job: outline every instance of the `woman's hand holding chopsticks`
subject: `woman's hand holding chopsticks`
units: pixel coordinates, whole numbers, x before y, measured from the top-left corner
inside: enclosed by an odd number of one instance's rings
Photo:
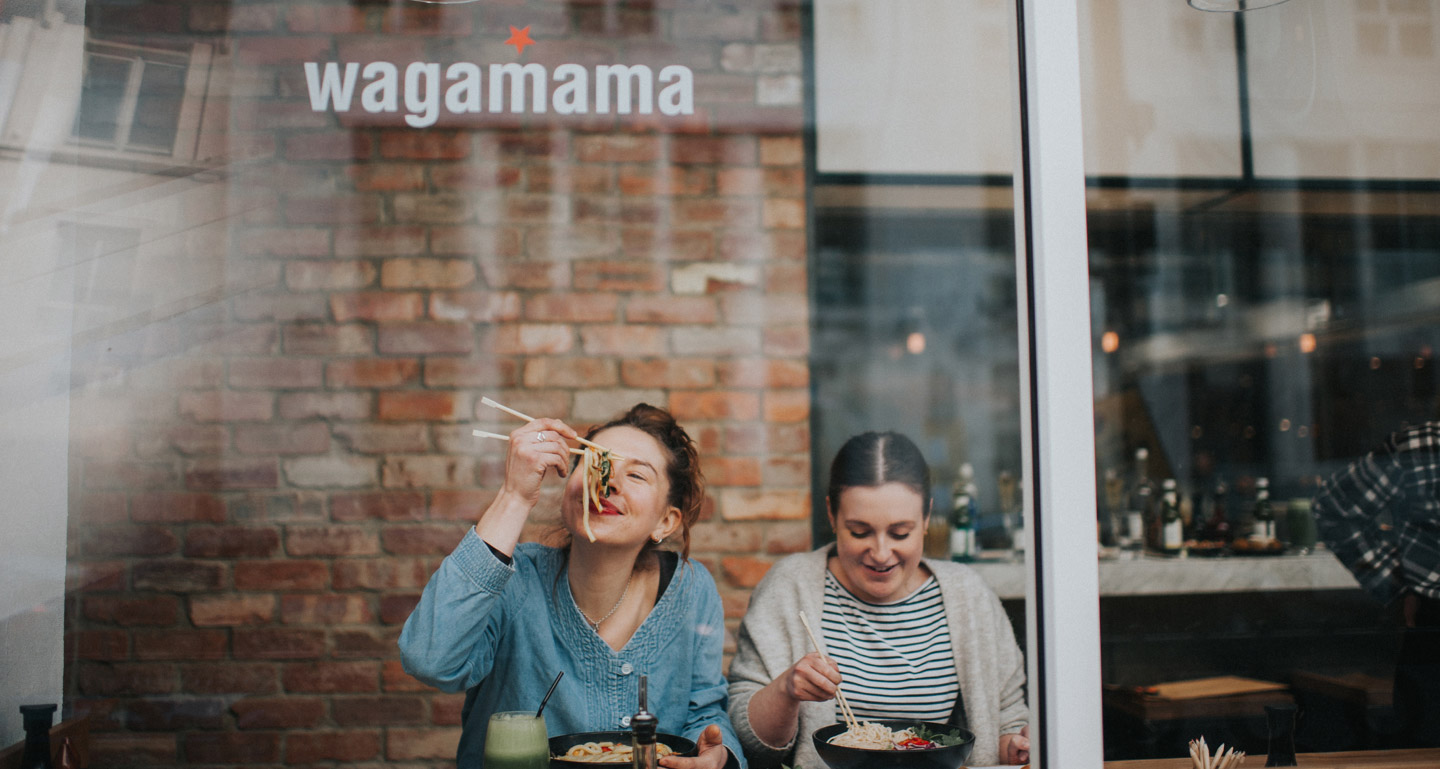
[[[834,698],[842,679],[836,664],[819,652],[810,652],[800,659],[780,676],[785,695],[796,702],[807,701],[827,701]]]
[[[504,483],[495,499],[481,516],[475,527],[478,535],[494,548],[508,555],[513,553],[531,511],[539,501],[544,478],[553,470],[561,478],[567,475],[570,457],[568,440],[577,438],[575,431],[563,422],[555,419],[536,419],[510,433],[510,439],[507,445]]]

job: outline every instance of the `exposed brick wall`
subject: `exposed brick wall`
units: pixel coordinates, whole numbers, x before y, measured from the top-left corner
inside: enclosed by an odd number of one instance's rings
[[[698,440],[710,485],[705,520],[694,529],[694,556],[717,575],[732,632],[753,586],[774,558],[809,547],[809,435],[804,160],[801,136],[799,8],[783,0],[488,2],[451,6],[308,2],[88,4],[95,35],[142,44],[206,41],[217,51],[199,155],[222,172],[223,203],[186,212],[199,228],[220,229],[219,249],[173,249],[174,269],[206,263],[220,279],[184,308],[165,308],[76,352],[66,688],[70,711],[91,714],[99,765],[368,763],[443,765],[453,759],[462,696],[435,693],[400,670],[394,641],[428,576],[488,501],[500,478],[502,449],[470,437],[472,423],[508,431],[519,424],[479,404],[485,394],[523,411],[587,426],[641,399],[669,407]],[[573,119],[483,115],[412,130],[393,117],[310,111],[301,61],[432,61],[685,64],[696,71],[695,115]],[[537,44],[519,57],[504,43],[510,25],[529,26]],[[541,506],[528,536],[539,537],[553,521],[557,486]]]

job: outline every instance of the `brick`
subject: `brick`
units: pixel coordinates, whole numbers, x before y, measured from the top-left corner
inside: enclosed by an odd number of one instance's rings
[[[82,599],[83,615],[90,622],[116,624],[122,626],[168,626],[174,624],[178,616],[178,604],[175,598],[170,596],[125,596],[89,595]]]
[[[665,286],[665,276],[662,263],[650,261],[586,260],[575,263],[574,268],[573,283],[575,288],[584,291],[609,292],[660,292]]]
[[[744,454],[773,453],[800,453],[809,451],[810,438],[808,425],[727,425],[724,429],[723,443],[728,451]]]
[[[762,485],[761,463],[757,457],[741,457],[711,456],[704,460],[704,469],[707,480],[712,487],[733,486],[758,487]]]
[[[136,631],[133,638],[135,658],[142,660],[180,660],[185,661],[222,659],[226,656],[227,646],[226,630],[181,630],[169,629]]]
[[[380,690],[380,662],[358,661],[344,662],[300,662],[286,665],[281,677],[285,685],[285,691],[303,691],[307,693],[340,693],[344,691],[351,693],[365,693]]]
[[[143,440],[137,445],[136,453],[147,456],[164,456],[171,450],[186,456],[221,454],[229,448],[229,431],[225,425],[217,425],[181,424],[164,430],[152,436],[155,443],[149,446]]]
[[[330,499],[332,520],[348,522],[366,520],[405,521],[420,521],[426,518],[426,505],[424,495],[416,492],[368,491],[355,493],[341,493],[332,495]]]
[[[382,220],[384,211],[383,200],[380,196],[371,194],[332,194],[322,196],[306,197],[292,195],[288,197],[284,210],[286,220],[292,224],[331,224],[339,226],[347,226],[355,224],[372,224]]]
[[[189,560],[148,560],[134,564],[131,574],[133,589],[183,593],[217,590],[223,586],[225,577],[225,567],[220,564]]]
[[[227,595],[195,596],[190,599],[189,618],[196,627],[225,627],[230,626],[264,624],[269,623],[275,617],[275,600],[273,596],[264,594],[225,594]]]
[[[373,351],[373,331],[365,326],[351,323],[340,325],[306,323],[292,325],[285,328],[282,334],[284,348],[287,353],[297,355],[326,355],[330,356],[367,354]]]
[[[286,25],[292,32],[307,33],[358,33],[370,31],[367,20],[368,12],[366,7],[293,5],[285,8]]]
[[[813,548],[810,525],[807,521],[803,523],[773,523],[768,525],[765,532],[764,553],[778,555],[806,552]]]
[[[331,243],[329,230],[322,228],[290,227],[248,227],[237,230],[231,245],[241,254],[251,256],[314,257],[322,257],[330,254]]]
[[[334,254],[338,257],[388,257],[418,255],[424,252],[426,245],[426,228],[419,226],[365,226],[361,227],[345,227],[335,233]],[[368,278],[364,285],[369,285],[376,273],[372,265],[366,261],[363,274]],[[352,166],[348,169],[374,168],[374,165]],[[342,272],[336,277],[344,277]]]
[[[472,36],[472,15],[467,13],[456,13],[451,9],[436,7],[404,7],[388,9],[382,16],[382,31],[387,34],[410,34],[423,36],[429,38],[447,36],[466,38]]]
[[[727,523],[703,522],[694,525],[691,530],[691,551],[710,553],[726,552],[739,553],[752,553],[760,550],[763,539],[764,524],[746,523]]]
[[[219,491],[235,489],[265,489],[276,488],[279,483],[279,471],[274,460],[267,458],[248,459],[236,458],[194,460],[188,464],[185,474],[185,486],[192,489]]]
[[[716,225],[735,228],[758,227],[762,222],[760,205],[751,199],[700,198],[677,200],[672,208],[672,218],[676,225]]]
[[[581,162],[590,163],[652,163],[660,159],[661,146],[658,137],[650,136],[622,134],[581,135],[574,140],[576,158]]]
[[[617,325],[613,326],[585,326],[580,329],[582,348],[586,355],[608,355],[642,357],[666,355],[668,351],[664,329],[652,326],[628,325]]]
[[[292,291],[351,290],[372,286],[378,274],[375,265],[367,261],[351,260],[304,260],[290,262],[285,265],[285,279],[287,287]]]
[[[169,694],[175,692],[178,680],[173,666],[159,663],[123,663],[111,665],[105,664],[88,663],[78,666],[75,675],[75,683],[80,693],[92,696],[108,696],[131,697],[139,695]]]
[[[211,391],[207,392],[185,392],[180,395],[178,403],[180,415],[201,422],[268,421],[273,415],[273,396],[267,393]]]
[[[247,65],[270,65],[311,61],[323,60],[329,57],[331,49],[331,39],[323,36],[295,36],[267,36],[238,38],[236,44],[236,59],[241,63]]]
[[[758,158],[758,147],[755,137],[739,135],[729,136],[672,136],[669,146],[669,155],[671,162],[678,164],[716,164],[730,166],[754,165]]]
[[[428,456],[391,456],[386,458],[383,465],[381,483],[385,488],[450,488],[474,485],[476,460],[469,456]]]
[[[495,491],[474,489],[453,489],[451,490],[436,490],[431,493],[430,516],[432,520],[457,520],[472,522],[478,521],[480,515],[494,499]]]
[[[795,488],[808,485],[810,481],[810,463],[807,456],[796,456],[794,457],[771,457],[766,459],[763,468],[763,485],[767,487]]]
[[[388,659],[394,656],[400,633],[400,628],[380,629],[337,629],[330,630],[331,640],[331,656],[338,659],[352,658]]]
[[[438,728],[421,729],[393,728],[388,730],[386,758],[390,760],[443,760],[453,757],[458,746],[461,729],[457,728],[442,729]]]
[[[334,130],[332,131],[311,131],[290,135],[283,140],[282,147],[283,156],[288,161],[343,161],[352,160],[361,161],[372,157],[374,153],[374,142],[368,134],[357,132]]]
[[[190,663],[179,667],[183,691],[194,694],[218,694],[245,693],[258,694],[279,692],[279,680],[277,668],[271,664],[225,662]]]
[[[230,764],[249,765],[273,763],[279,760],[281,735],[277,733],[264,734],[223,732],[225,733],[194,733],[183,735],[183,753],[187,763],[204,764]],[[304,724],[285,723],[270,728],[290,728],[304,726]]]
[[[547,387],[572,388],[610,387],[619,383],[615,362],[607,358],[582,357],[566,357],[562,358],[532,358],[525,363],[521,383],[528,387],[542,388]]]
[[[175,553],[179,546],[179,539],[169,529],[153,527],[134,528],[126,526],[117,527],[105,526],[88,527],[83,533],[82,550],[86,555],[99,557],[118,556],[156,557]]]
[[[761,351],[761,335],[758,329],[730,327],[676,327],[671,332],[671,343],[677,355],[704,355],[720,357],[753,355]]]
[[[458,255],[481,260],[482,267],[487,270],[500,267],[498,260],[518,259],[523,253],[522,232],[519,228],[466,225],[447,226],[436,225],[430,227],[430,253],[437,256]],[[486,278],[493,287],[504,287],[506,283],[491,276]]]
[[[442,321],[464,321],[474,323],[496,323],[520,318],[521,302],[519,295],[513,292],[467,291],[463,292],[436,292],[431,295],[429,307],[429,317]]]
[[[763,415],[766,422],[795,422],[808,421],[810,410],[810,399],[808,390],[770,390],[764,393],[763,408]]]
[[[125,589],[125,563],[117,561],[95,561],[79,562],[71,561],[67,566],[66,591],[75,593],[87,592],[119,591]]]
[[[440,358],[427,360],[424,369],[424,384],[429,387],[513,387],[519,383],[519,366],[514,359],[487,357],[464,359]]]
[[[807,218],[807,210],[803,199],[776,199],[772,198],[765,201],[762,208],[761,217],[762,225],[769,229],[802,229],[806,226]]]
[[[307,624],[338,625],[371,623],[374,617],[366,598],[358,595],[287,595],[282,597],[280,619],[283,624]]]
[[[125,723],[129,729],[137,731],[175,731],[193,729],[217,729],[222,726],[224,707],[220,700],[203,698],[168,699],[164,698],[135,698],[126,702]]]
[[[382,663],[382,687],[385,692],[406,691],[434,691],[431,687],[415,679],[403,670],[402,663],[398,660],[388,660]]]
[[[663,165],[626,165],[620,167],[616,186],[625,195],[646,196],[705,195],[715,191],[715,175],[712,169]]]
[[[257,322],[262,321],[278,321],[287,322],[324,320],[327,316],[328,310],[324,295],[289,294],[251,292],[232,298],[231,303],[232,311],[238,320]]]
[[[716,384],[715,363],[709,359],[670,359],[624,360],[621,366],[621,384],[633,387],[655,387],[667,389],[682,389],[711,388]]]
[[[380,754],[380,732],[372,730],[350,730],[341,732],[293,732],[286,737],[285,760],[287,764],[305,764],[321,762],[346,762],[363,761],[375,758]]]
[[[618,317],[619,297],[613,294],[563,292],[542,294],[532,297],[526,302],[524,315],[527,321],[558,323],[581,323],[614,322]]]
[[[775,490],[761,491],[745,489],[720,489],[720,506],[724,520],[793,520],[808,519],[810,514],[809,492],[799,490]]]
[[[425,451],[429,447],[424,424],[401,424],[397,425],[363,424],[352,425],[338,425],[333,428],[336,440],[349,451],[361,454],[418,453]]]
[[[353,556],[374,555],[380,553],[378,538],[374,532],[347,526],[291,526],[286,533],[286,552],[292,556]]]
[[[418,382],[420,367],[419,360],[406,358],[404,359],[370,359],[330,361],[326,363],[325,380],[328,386],[338,388],[370,388],[393,387]]]
[[[382,542],[387,553],[397,555],[448,555],[457,545],[469,527],[465,525],[449,524],[445,525],[433,524],[431,525],[397,525],[387,526],[382,533]]]
[[[473,351],[475,344],[473,327],[465,323],[439,322],[416,322],[386,325],[379,328],[376,347],[379,352],[387,354],[416,355],[447,354],[467,354]]]
[[[614,418],[639,402],[663,404],[666,398],[664,391],[656,389],[618,388],[616,389],[593,389],[580,391],[575,394],[572,415],[574,421],[598,423]]]
[[[399,163],[372,163],[348,165],[345,170],[355,188],[360,191],[376,191],[387,192],[420,190],[425,187],[424,167],[418,165]],[[423,232],[420,240],[423,247]]]
[[[298,393],[282,395],[278,401],[277,408],[280,418],[288,420],[320,419],[335,420],[359,420],[368,418],[371,414],[371,396],[364,393]]]
[[[246,697],[231,704],[230,709],[235,717],[236,726],[241,730],[262,729],[290,729],[313,728],[324,718],[325,704],[323,698],[287,696],[282,697]],[[221,760],[217,763],[230,763],[230,760]]]
[[[187,530],[184,551],[187,558],[263,558],[275,555],[279,549],[279,532],[272,527],[226,526],[222,527],[192,527]]]
[[[312,456],[289,459],[284,462],[285,477],[291,485],[306,488],[353,488],[373,486],[377,479],[376,462],[373,458],[345,456]]]
[[[783,358],[798,358],[806,356],[809,351],[809,331],[807,327],[797,325],[784,327],[769,327],[764,330],[763,351],[767,356]]]
[[[464,131],[428,130],[423,131],[407,130],[393,130],[380,133],[380,155],[387,160],[461,160],[469,157],[471,152],[470,132]]]
[[[279,455],[320,454],[328,452],[330,447],[330,431],[328,425],[309,421],[308,423],[289,423],[278,425],[240,425],[235,428],[235,446],[241,453],[248,454]]]
[[[478,274],[475,262],[469,259],[397,258],[384,260],[381,269],[381,285],[388,289],[423,288],[449,289],[460,288],[473,284]]]
[[[382,597],[380,616],[383,623],[389,625],[402,625],[413,611],[420,598],[420,593],[414,594],[389,594]]]
[[[493,355],[529,355],[560,354],[570,351],[574,346],[574,333],[570,326],[555,324],[510,324],[497,328],[485,336],[485,344]]]
[[[460,726],[462,722],[462,712],[465,698],[463,694],[453,694],[451,695],[435,695],[430,698],[431,712],[431,722],[438,726]]]
[[[722,572],[726,581],[733,586],[744,588],[754,588],[772,565],[771,561],[758,558],[742,556],[728,556],[721,559]]]
[[[241,562],[234,564],[234,582],[236,590],[320,590],[327,587],[329,571],[325,563],[318,561],[270,560],[262,562]]]
[[[458,224],[474,220],[474,215],[469,197],[461,194],[441,193],[398,193],[393,195],[394,220],[401,223],[432,224]]]
[[[379,393],[377,404],[379,419],[389,421],[451,421],[462,418],[467,411],[454,391],[391,391]]]
[[[229,382],[232,387],[269,389],[317,387],[322,384],[322,365],[320,361],[279,358],[262,358],[258,359],[233,359],[229,361]]]
[[[417,696],[391,696],[336,697],[332,700],[331,711],[334,722],[340,727],[371,726],[384,727],[398,725],[413,725],[425,723],[425,713],[424,700]]]
[[[322,656],[325,648],[325,635],[323,630],[261,628],[238,628],[233,631],[232,645],[234,658],[238,660],[251,659],[281,660],[286,659],[314,659]]]
[[[759,397],[753,392],[719,391],[689,392],[680,391],[671,394],[669,409],[679,421],[722,420],[748,421],[756,419],[760,413]]]
[[[631,298],[627,303],[625,309],[625,320],[632,323],[681,324],[697,324],[704,325],[714,323],[719,317],[716,301],[713,297],[701,296],[641,296]]]
[[[172,765],[176,763],[179,755],[176,734],[97,733],[91,736],[89,754],[90,766],[139,766]]]
[[[332,566],[334,586],[336,590],[374,590],[419,589],[426,585],[433,570],[425,559],[384,557],[377,559],[350,559],[337,562]],[[451,531],[451,547],[458,543],[460,537]]]
[[[88,525],[123,523],[129,520],[128,505],[128,495],[122,492],[89,492],[81,495],[79,502],[74,512],[78,519]]]
[[[809,367],[802,361],[752,358],[720,361],[716,365],[720,385],[729,388],[749,388],[760,389],[783,388],[803,388],[809,385]]]
[[[345,294],[331,294],[330,307],[335,320],[342,323],[354,321],[379,322],[412,321],[420,319],[424,313],[424,299],[421,294],[412,292],[371,291]]]
[[[170,464],[156,462],[110,461],[90,460],[85,463],[83,470],[84,483],[87,489],[149,489],[173,486],[175,481],[174,469]]]
[[[67,653],[73,654],[75,659],[104,661],[123,660],[128,659],[130,648],[130,638],[128,632],[121,630],[83,630],[66,632],[65,639]]]
[[[725,322],[736,325],[759,325],[770,326],[806,324],[809,320],[808,305],[804,296],[780,295],[766,295],[748,292],[729,292],[721,296],[722,314]]]
[[[213,495],[181,492],[154,492],[133,495],[131,519],[144,523],[166,523],[221,522],[225,520],[225,513],[222,502]]]

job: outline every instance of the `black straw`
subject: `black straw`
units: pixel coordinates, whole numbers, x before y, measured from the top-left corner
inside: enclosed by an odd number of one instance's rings
[[[541,717],[544,707],[555,690],[560,680],[564,674],[562,670],[556,677],[542,699],[536,714],[537,718]]]

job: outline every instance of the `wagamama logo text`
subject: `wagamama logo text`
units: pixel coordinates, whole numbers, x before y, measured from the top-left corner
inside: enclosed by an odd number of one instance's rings
[[[398,112],[403,104],[408,125],[419,128],[436,124],[442,109],[452,114],[489,113],[545,113],[550,110],[561,115],[654,113],[656,109],[663,115],[693,115],[694,74],[688,67],[677,65],[665,66],[656,73],[647,65],[596,65],[592,71],[578,64],[561,64],[552,71],[540,64],[489,64],[487,80],[484,66],[466,61],[451,64],[443,70],[438,62],[412,62],[405,67],[402,79],[399,65],[378,60],[362,66],[358,63],[304,62],[304,67],[312,111],[351,112],[356,90],[360,85],[359,108],[370,114]]]

